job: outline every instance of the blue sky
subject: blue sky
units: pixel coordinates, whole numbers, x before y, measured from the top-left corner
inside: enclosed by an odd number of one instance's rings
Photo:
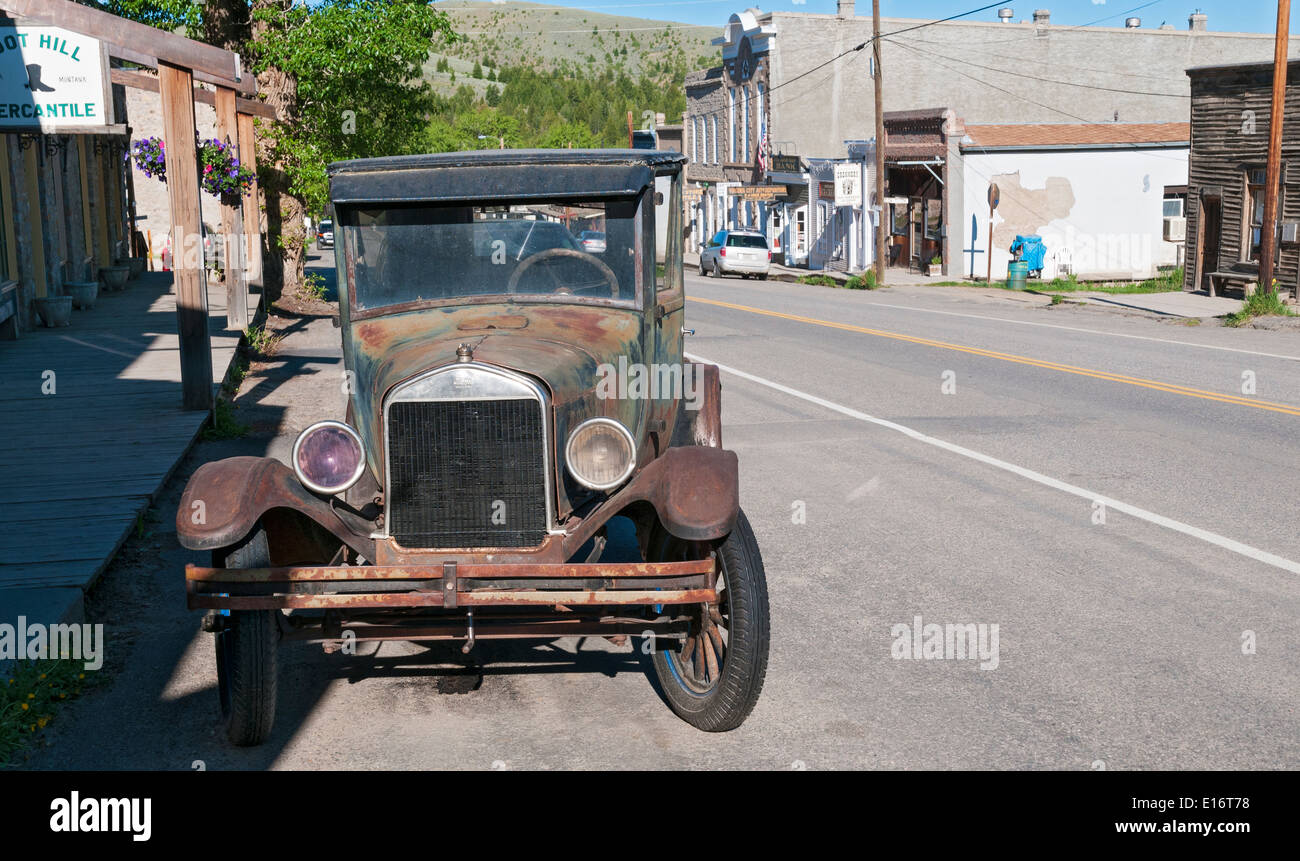
[[[1017,20],[1030,19],[1035,8],[1050,8],[1054,24],[1075,26],[1091,23],[1103,18],[1102,26],[1121,26],[1125,17],[1132,15],[1142,18],[1143,26],[1155,27],[1166,21],[1181,29],[1186,28],[1189,14],[1198,8],[1209,16],[1209,29],[1248,32],[1272,32],[1275,26],[1277,6],[1273,0],[1100,0],[1006,0],[1002,5],[1013,7]],[[658,3],[627,0],[593,0],[589,3],[572,0],[531,0],[538,2],[624,15],[722,27],[730,13],[746,7],[744,0],[666,0]],[[981,0],[881,0],[883,16],[941,18],[985,5]],[[784,10],[830,13],[836,9],[836,0],[761,0],[756,5],[765,11]],[[857,14],[870,16],[871,0],[857,0]],[[970,20],[996,20],[996,8],[973,16]],[[1296,33],[1300,20],[1293,18],[1291,30]]]

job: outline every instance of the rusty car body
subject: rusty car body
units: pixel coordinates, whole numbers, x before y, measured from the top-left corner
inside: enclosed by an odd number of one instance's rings
[[[276,644],[285,639],[316,640],[332,649],[349,640],[453,640],[467,652],[482,638],[638,637],[669,706],[702,730],[738,727],[757,701],[767,663],[768,603],[761,556],[738,502],[738,457],[722,447],[719,372],[683,359],[682,155],[644,150],[491,151],[347,161],[330,166],[341,333],[348,392],[347,420],[320,422],[301,432],[289,466],[271,458],[238,457],[206,464],[194,472],[177,513],[178,538],[186,548],[212,552],[212,565],[186,567],[188,606],[209,611],[203,626],[215,634],[222,713],[230,741],[253,745],[267,738],[275,716]],[[635,527],[634,558],[605,559],[615,517]],[[592,254],[576,239],[585,229],[605,232],[606,248]],[[670,231],[656,260],[656,209]]]

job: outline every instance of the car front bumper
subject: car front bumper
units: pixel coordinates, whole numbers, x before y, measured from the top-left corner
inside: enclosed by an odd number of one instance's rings
[[[332,609],[339,610],[416,608],[645,606],[717,603],[716,562],[712,554],[707,559],[679,562],[597,563],[528,563],[448,562],[432,565],[396,566],[301,566],[255,569],[227,569],[186,565],[187,606],[191,609],[234,610],[295,609]]]

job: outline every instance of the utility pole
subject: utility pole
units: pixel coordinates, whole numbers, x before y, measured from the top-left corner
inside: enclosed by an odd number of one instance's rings
[[[1270,136],[1267,162],[1264,207],[1261,242],[1260,277],[1260,289],[1269,292],[1273,289],[1274,258],[1276,253],[1278,195],[1281,167],[1281,149],[1288,67],[1290,0],[1279,0],[1276,35],[1271,117],[1269,130]]]
[[[885,195],[885,169],[883,105],[883,92],[880,33],[880,0],[873,0],[873,41],[875,134],[875,167],[877,198],[879,209],[876,239],[876,253],[875,268],[877,284],[883,284],[885,279],[885,261],[887,237]]]
[[[630,109],[627,113],[628,143],[628,149],[634,148],[634,136],[633,113]]]

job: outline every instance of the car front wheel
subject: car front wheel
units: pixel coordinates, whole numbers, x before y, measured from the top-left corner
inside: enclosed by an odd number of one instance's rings
[[[223,728],[230,742],[241,747],[262,744],[269,737],[274,723],[277,695],[277,651],[280,635],[276,610],[232,610],[214,636],[215,640],[219,695]],[[270,559],[266,533],[258,526],[242,544],[214,555],[214,567],[237,568],[270,568]]]
[[[690,632],[679,645],[652,650],[652,662],[659,688],[671,709],[682,719],[701,730],[719,732],[739,728],[755,706],[764,684],[769,648],[769,608],[765,574],[757,543],[744,513],[740,512],[732,532],[717,549],[717,603],[699,606]],[[649,549],[657,561],[696,558],[700,546],[680,541],[662,532]]]

